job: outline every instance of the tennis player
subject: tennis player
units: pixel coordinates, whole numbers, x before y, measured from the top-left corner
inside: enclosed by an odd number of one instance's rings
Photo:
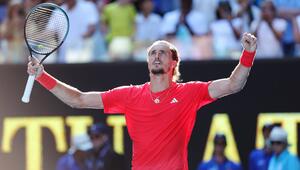
[[[180,83],[175,82],[179,79],[179,68],[180,58],[177,50],[173,45],[166,41],[155,41],[148,49],[148,56],[147,58],[150,80],[151,81],[141,85],[134,85],[118,87],[111,90],[100,92],[83,92],[60,81],[48,74],[40,64],[35,60],[28,63],[28,74],[37,74],[37,81],[61,100],[70,106],[76,108],[83,108],[104,109],[104,113],[124,113],[126,120],[128,131],[133,143],[132,170],[188,170],[187,151],[188,144],[195,122],[197,110],[221,97],[238,92],[243,88],[245,84],[255,57],[256,47],[256,37],[246,32],[242,37],[241,42],[244,49],[241,56],[239,63],[228,78],[221,79],[207,82],[195,81]]]

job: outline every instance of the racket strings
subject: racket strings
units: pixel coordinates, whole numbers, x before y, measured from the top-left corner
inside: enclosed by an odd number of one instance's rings
[[[66,14],[61,11],[51,6],[49,7],[39,7],[30,13],[25,24],[25,36],[28,43],[31,49],[40,54],[45,54],[50,53],[58,47],[62,42],[67,33],[68,29],[68,20]]]

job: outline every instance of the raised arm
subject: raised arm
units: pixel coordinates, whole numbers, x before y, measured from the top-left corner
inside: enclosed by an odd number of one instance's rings
[[[28,63],[28,71],[27,69],[28,74],[36,74],[36,80],[47,89],[62,101],[68,105],[74,108],[84,108],[101,109],[103,108],[103,104],[102,99],[100,93],[102,92],[83,92],[54,78],[45,71],[43,66],[38,64],[38,60],[34,59]]]
[[[238,92],[243,89],[244,86],[246,82],[253,62],[256,50],[257,45],[256,42],[256,37],[249,33],[244,33],[241,42],[244,49],[239,63],[235,68],[230,76],[230,77],[213,81],[209,86],[209,93],[212,98],[219,98]]]

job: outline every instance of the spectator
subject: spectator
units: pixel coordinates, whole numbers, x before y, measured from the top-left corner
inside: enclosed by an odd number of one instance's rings
[[[283,129],[280,127],[274,127],[271,132],[270,136],[270,140],[272,145],[272,147],[274,154],[271,159],[270,162],[268,169],[269,170],[299,170],[300,168],[300,163],[298,158],[290,153],[287,148],[288,147],[287,132]]]
[[[295,16],[300,15],[300,1],[298,0],[272,0],[274,4],[278,11],[278,16],[286,20],[287,22],[287,26],[285,30],[282,38],[282,42],[284,55],[286,57],[293,57],[295,54],[295,36],[293,33],[293,31],[292,20]]]
[[[239,8],[237,12],[237,17],[241,18],[243,23],[242,26],[243,33],[244,32],[250,32],[250,27],[252,22],[260,20],[261,13],[259,8],[251,3],[251,0],[238,0]]]
[[[153,4],[152,0],[140,0],[139,3],[140,13],[136,16],[135,23],[136,27],[135,40],[135,47],[136,51],[135,55],[135,59],[145,61],[146,57],[145,53],[144,52],[147,47],[154,41],[159,39],[160,35],[160,30],[156,28],[158,27],[156,26],[161,25],[161,18],[159,15],[152,12],[153,8]]]
[[[1,50],[3,54],[4,62],[9,63],[24,63],[26,58],[23,57],[27,50],[24,41],[24,33],[23,35],[25,17],[24,6],[23,8],[22,0],[10,0],[7,12],[7,17],[4,21],[1,26],[1,34],[3,39],[2,44]]]
[[[102,20],[104,25],[106,26],[107,32],[107,38],[109,45],[109,54],[112,61],[119,60],[125,60],[129,59],[132,55],[132,39],[134,35],[134,27],[136,12],[135,8],[131,1],[132,0],[118,0],[115,2],[111,3],[104,7]]]
[[[264,147],[261,149],[256,149],[251,152],[249,158],[249,170],[268,170],[268,167],[270,159],[272,155],[272,151],[271,144],[269,137],[273,126],[272,124],[265,124],[262,129],[264,140]]]
[[[217,9],[218,2],[215,0],[193,0],[193,8],[197,11],[201,12],[206,18],[208,23],[210,24],[212,22],[216,19],[215,13],[216,7]]]
[[[216,18],[215,12],[217,8],[219,2],[222,1],[226,1],[224,0],[193,0],[193,7],[195,10],[200,12],[204,14],[205,17],[209,23],[209,24],[213,22]],[[231,7],[233,7],[233,13],[236,14],[238,7],[237,0],[227,0],[230,4]]]
[[[208,33],[208,24],[206,20],[204,15],[199,12],[192,9],[192,0],[181,0],[181,9],[169,12],[165,14],[161,28],[162,35],[171,41],[177,46],[181,53],[182,60],[193,59],[197,59],[193,48],[197,48],[193,42],[193,37],[198,36],[202,36]]]
[[[185,26],[189,34],[193,36],[194,35],[202,35],[208,32],[208,27],[207,23],[205,19],[205,16],[198,12],[192,9],[192,0],[181,0],[181,9],[179,10],[172,11],[168,13],[164,16],[162,28],[162,32],[163,36],[175,36],[178,32],[180,28],[178,27],[182,26]]]
[[[225,149],[227,144],[225,135],[223,134],[216,134],[216,135],[214,138],[214,149],[213,158],[207,162],[206,162],[199,164],[197,170],[229,170],[227,169],[234,170],[240,170],[242,169],[241,165],[233,162],[228,159],[225,155]]]
[[[92,41],[94,45],[92,55],[95,61],[106,61],[108,60],[107,51],[107,44],[106,44],[104,28],[102,26],[100,21],[101,19],[104,6],[107,4],[106,0],[86,0],[91,2],[97,7],[97,11],[99,18],[99,22],[97,22],[96,26],[96,30],[93,36],[92,37]]]
[[[284,56],[281,44],[282,37],[287,25],[286,21],[282,19],[276,17],[276,9],[272,2],[270,1],[266,1],[262,3],[262,13],[261,20],[252,23],[251,28],[251,29],[258,38],[258,43],[257,58],[282,58]]]
[[[242,20],[239,18],[234,18],[233,15],[232,9],[230,4],[229,1],[220,1],[217,8],[216,12],[217,20],[212,23],[210,27],[213,41],[213,46],[214,56],[219,59],[232,57],[230,58],[235,58],[239,55],[240,47],[239,39],[240,39],[242,28]]]
[[[97,25],[99,21],[98,11],[94,3],[87,1],[79,0],[81,1],[75,0],[66,0],[62,7],[66,12],[69,17],[70,24],[70,28],[69,33],[65,41],[62,45],[59,50],[59,56],[58,61],[61,63],[75,63],[82,62],[80,63],[89,62],[93,60],[93,49],[95,48],[93,42],[93,38],[92,38],[96,31]]]
[[[86,134],[81,134],[83,135],[78,135],[73,137],[72,140],[72,144],[67,154],[63,155],[58,161],[57,165],[56,170],[89,170],[87,166],[88,152],[88,150],[92,149],[93,145],[90,140],[88,135]]]
[[[109,137],[108,128],[103,124],[99,123],[91,126],[88,131],[89,136],[93,144],[93,148],[91,153],[91,157],[89,158],[88,169],[93,170],[122,170],[126,169],[124,157],[116,153],[111,146]]]

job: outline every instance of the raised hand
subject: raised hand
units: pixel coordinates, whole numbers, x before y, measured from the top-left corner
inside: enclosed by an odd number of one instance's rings
[[[253,35],[249,33],[244,33],[241,40],[242,45],[244,49],[245,50],[249,52],[253,52],[256,51],[257,47],[257,38]]]
[[[43,65],[39,64],[39,62],[37,58],[33,57],[30,57],[29,55],[28,59],[29,61],[27,67],[27,73],[31,75],[37,75],[35,76],[36,78],[40,76],[44,70],[44,69]]]

